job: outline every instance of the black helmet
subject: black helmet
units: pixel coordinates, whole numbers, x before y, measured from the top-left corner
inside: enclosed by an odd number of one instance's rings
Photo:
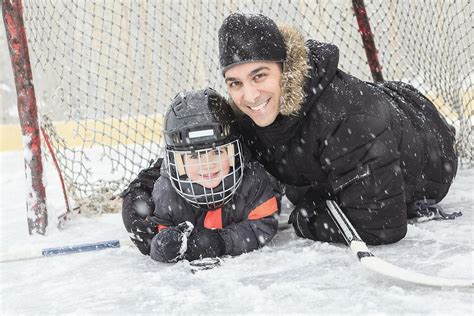
[[[180,195],[193,205],[202,208],[207,211],[220,207],[231,198],[242,181],[243,169],[243,160],[242,147],[239,140],[237,120],[230,106],[225,99],[211,88],[199,91],[183,92],[175,97],[168,110],[165,121],[165,129],[166,155],[168,170],[172,185]]]
[[[182,92],[177,95],[172,102],[166,115],[165,128],[165,140],[167,149],[180,150],[193,150],[217,146],[238,138],[238,127],[235,115],[227,101],[213,89],[209,88],[200,91]]]

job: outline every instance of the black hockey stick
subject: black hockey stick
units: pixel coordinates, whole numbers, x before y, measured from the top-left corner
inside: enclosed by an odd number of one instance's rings
[[[329,209],[329,213],[340,230],[347,243],[351,250],[356,256],[362,265],[368,269],[393,278],[413,283],[430,286],[451,287],[474,287],[474,282],[471,280],[455,279],[430,276],[415,272],[403,269],[387,262],[373,255],[362,240],[350,222],[335,201],[327,200],[326,203]]]

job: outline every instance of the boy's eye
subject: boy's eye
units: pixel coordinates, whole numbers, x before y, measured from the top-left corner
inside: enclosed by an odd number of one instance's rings
[[[221,155],[225,154],[225,149],[221,148],[219,149],[217,149],[213,150],[213,154],[216,155]]]
[[[191,154],[187,154],[188,159],[198,159],[199,157],[198,153],[189,153]]]

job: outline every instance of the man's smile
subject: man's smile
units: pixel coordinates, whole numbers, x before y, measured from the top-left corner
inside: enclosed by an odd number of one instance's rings
[[[267,106],[270,100],[271,99],[267,99],[267,100],[257,105],[253,106],[247,106],[249,109],[255,112],[257,112],[261,110]]]

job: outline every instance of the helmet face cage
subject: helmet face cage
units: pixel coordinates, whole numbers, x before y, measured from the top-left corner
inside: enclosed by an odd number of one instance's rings
[[[179,195],[196,207],[203,208],[207,211],[220,207],[230,200],[242,181],[244,164],[240,140],[236,139],[219,146],[190,151],[167,149],[166,155],[168,170],[172,185]]]

